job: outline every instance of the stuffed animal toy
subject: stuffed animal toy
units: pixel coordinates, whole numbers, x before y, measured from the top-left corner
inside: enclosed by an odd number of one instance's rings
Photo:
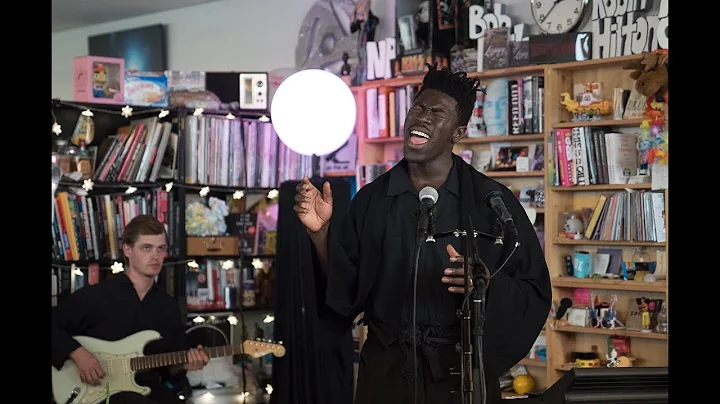
[[[623,70],[634,70],[630,73],[630,77],[635,80],[635,90],[647,97],[654,97],[654,101],[659,103],[663,102],[667,103],[668,91],[668,50],[662,49],[645,55],[639,60],[628,63],[623,66]]]

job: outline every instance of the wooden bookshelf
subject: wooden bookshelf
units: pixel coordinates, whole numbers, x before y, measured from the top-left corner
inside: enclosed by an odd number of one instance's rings
[[[650,184],[628,184],[612,185],[604,184],[580,186],[553,186],[553,178],[546,177],[545,254],[551,277],[555,305],[564,297],[573,298],[576,289],[587,289],[605,302],[611,293],[619,297],[614,307],[618,314],[618,319],[624,322],[630,307],[630,300],[639,297],[668,300],[668,280],[650,283],[612,279],[581,279],[565,276],[565,257],[577,251],[595,252],[599,248],[621,248],[623,261],[631,261],[634,254],[639,254],[648,261],[655,261],[655,251],[663,250],[668,253],[667,237],[663,243],[648,241],[623,241],[577,240],[558,237],[563,224],[561,217],[562,212],[588,208],[593,209],[600,195],[622,191],[626,189],[637,191],[650,190]],[[595,81],[602,82],[606,100],[611,96],[613,88],[631,89],[634,85],[629,71],[621,69],[624,63],[641,58],[641,54],[616,58],[550,65],[546,66],[545,75],[546,168],[547,174],[550,162],[547,151],[555,146],[548,143],[553,129],[579,127],[604,127],[620,131],[637,131],[643,119],[604,120],[573,122],[570,114],[560,102],[562,92],[572,91],[574,84]],[[567,371],[572,368],[571,359],[572,352],[587,352],[596,348],[602,363],[607,353],[607,337],[614,335],[630,336],[630,352],[634,359],[633,366],[668,366],[668,334],[630,330],[577,327],[565,325],[547,329],[547,384],[552,385]],[[665,225],[668,217],[668,198],[665,190]]]
[[[563,128],[600,126],[628,130],[639,127],[643,119],[605,120],[572,122],[570,115],[560,103],[560,93],[571,90],[574,82],[603,81],[607,99],[612,88],[618,87],[629,89],[634,85],[628,71],[621,68],[624,63],[641,58],[641,54],[614,58],[548,65],[538,65],[467,74],[484,82],[494,78],[508,78],[538,75],[544,76],[544,133],[463,139],[456,147],[456,151],[471,147],[474,152],[487,148],[493,142],[510,142],[517,144],[543,143],[545,147],[545,171],[524,173],[512,172],[487,172],[487,176],[495,178],[512,188],[545,180],[545,207],[536,209],[539,223],[545,227],[545,255],[551,275],[554,301],[556,305],[563,296],[572,298],[575,288],[588,288],[593,293],[614,293],[619,297],[615,307],[622,321],[628,308],[628,299],[632,296],[642,296],[665,299],[668,304],[667,280],[653,283],[605,279],[581,279],[562,276],[565,270],[564,257],[576,250],[592,251],[604,247],[622,248],[624,260],[630,260],[636,248],[642,248],[649,253],[665,249],[667,261],[668,250],[667,237],[665,243],[628,241],[569,240],[557,238],[560,213],[568,209],[584,207],[594,208],[598,195],[627,189],[650,190],[650,184],[609,184],[567,187],[552,186],[552,178],[548,178],[548,142],[553,129]],[[553,330],[548,327],[544,332],[547,337],[547,363],[523,358],[520,363],[526,365],[541,391],[554,383],[573,366],[568,363],[571,352],[588,350],[597,346],[603,359],[605,354],[606,339],[610,335],[627,335],[631,337],[631,353],[635,360],[634,366],[668,366],[667,334],[646,333],[637,331],[598,329],[566,326]],[[395,149],[402,148],[402,133],[398,137],[367,139],[367,128],[365,88],[385,86],[397,86],[422,83],[423,74],[370,82],[352,89],[356,96],[358,115],[356,130],[358,137],[358,165],[384,163],[395,158]],[[665,195],[665,219],[668,217],[668,191]]]

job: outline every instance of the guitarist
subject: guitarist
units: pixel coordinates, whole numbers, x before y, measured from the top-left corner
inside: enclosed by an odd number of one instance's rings
[[[52,316],[52,365],[59,369],[68,358],[74,361],[83,382],[101,386],[104,372],[97,358],[71,337],[82,335],[110,341],[116,341],[143,330],[157,330],[163,339],[148,344],[145,354],[188,350],[185,334],[185,323],[175,299],[162,291],[155,284],[154,279],[161,271],[167,252],[167,237],[164,225],[150,215],[138,215],[126,225],[122,238],[122,250],[126,260],[124,272],[110,279],[80,289],[55,306]],[[110,404],[174,404],[183,402],[163,383],[170,382],[174,385],[187,384],[186,371],[202,369],[210,360],[199,345],[188,351],[187,364],[162,368],[158,371],[139,372],[136,379],[139,384],[151,387],[152,391],[148,397],[132,392],[117,393],[111,397]]]

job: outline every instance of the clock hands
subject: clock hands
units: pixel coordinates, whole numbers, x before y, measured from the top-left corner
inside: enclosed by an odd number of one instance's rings
[[[556,5],[565,0],[555,0],[552,5],[550,9],[543,15],[539,22],[541,23],[544,22],[544,21],[554,8]]]

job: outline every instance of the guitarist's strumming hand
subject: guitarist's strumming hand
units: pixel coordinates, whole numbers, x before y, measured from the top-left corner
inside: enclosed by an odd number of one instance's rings
[[[198,348],[190,349],[187,354],[187,362],[183,365],[183,369],[187,371],[191,371],[198,370],[202,369],[209,361],[207,354],[203,350],[202,344],[196,347]]]
[[[101,380],[105,375],[105,374],[97,358],[84,347],[80,347],[70,353],[70,357],[75,363],[80,375],[81,380],[86,384],[99,385]]]

